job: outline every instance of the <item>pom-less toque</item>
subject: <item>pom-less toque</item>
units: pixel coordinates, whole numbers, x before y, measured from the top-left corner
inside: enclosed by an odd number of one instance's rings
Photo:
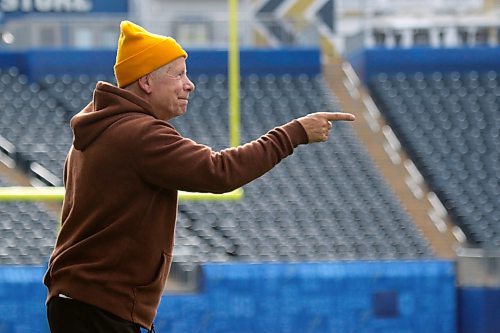
[[[120,25],[120,33],[114,70],[115,75],[118,86],[122,88],[132,83],[141,77],[180,57],[188,58],[186,51],[173,38],[155,34],[149,32],[140,26],[130,21],[122,21]]]

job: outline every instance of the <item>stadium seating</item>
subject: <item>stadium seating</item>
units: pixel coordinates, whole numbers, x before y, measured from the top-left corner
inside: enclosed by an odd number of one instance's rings
[[[237,260],[258,261],[301,261],[361,258],[414,258],[432,256],[432,252],[387,186],[376,172],[369,157],[347,124],[336,124],[331,143],[300,148],[289,158],[263,177],[245,186],[245,199],[239,202],[187,202],[181,204],[174,261],[188,263]],[[339,110],[321,77],[296,76],[252,75],[241,80],[242,141],[246,142],[256,138],[275,126],[305,114],[321,110]],[[188,113],[173,123],[182,134],[219,149],[227,147],[227,85],[225,76],[210,77],[202,75],[194,78],[199,93],[193,94]]]
[[[43,204],[22,202],[0,202],[0,265],[7,264],[42,264],[47,262],[49,254],[52,250],[57,229],[56,224],[56,220],[51,214],[47,213],[46,209]],[[12,186],[6,180],[0,177],[0,186]]]
[[[0,123],[0,135],[15,146],[15,151],[11,157],[28,172],[31,162],[37,162],[55,175],[62,175],[62,162],[71,144],[71,129],[67,126],[68,112],[49,92],[44,90],[36,83],[28,84],[27,79],[24,75],[20,75],[17,69],[12,68],[7,71],[0,72],[0,108],[1,112]],[[60,176],[53,185],[61,185]]]
[[[336,123],[329,143],[298,148],[294,154],[265,176],[245,186],[245,198],[237,202],[184,202],[180,204],[174,260],[174,266],[186,271],[193,271],[201,262],[254,261],[309,261],[343,259],[403,259],[433,257],[433,252],[377,171],[369,157],[348,124]],[[38,84],[28,84],[23,76],[13,71],[6,85],[0,92],[0,110],[10,109],[9,91],[16,89],[27,96],[20,107],[30,120],[23,123],[13,114],[0,130],[0,135],[4,136],[15,145],[25,160],[36,161],[52,173],[60,177],[66,151],[71,143],[71,132],[68,125],[69,118],[89,102],[96,80],[106,77],[46,77]],[[328,110],[337,111],[338,107],[321,76],[312,77],[305,75],[269,75],[262,76],[250,75],[241,79],[241,141],[246,142],[256,138],[274,127],[311,112]],[[197,88],[190,101],[187,114],[173,122],[181,134],[219,150],[228,146],[227,77],[222,75],[199,75],[192,78]]]
[[[470,244],[484,248],[498,248],[500,243],[500,90],[498,73],[494,71],[482,72],[468,71],[470,72],[430,73],[399,73],[395,75],[380,74],[371,80],[370,87],[373,95],[397,135],[426,179],[449,211],[455,223],[462,228]]]

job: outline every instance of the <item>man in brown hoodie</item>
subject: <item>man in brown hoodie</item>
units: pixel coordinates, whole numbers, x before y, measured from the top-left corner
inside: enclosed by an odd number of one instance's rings
[[[352,114],[320,112],[308,115],[276,128],[254,141],[238,147],[215,152],[208,147],[181,136],[168,121],[186,112],[189,96],[195,87],[186,74],[186,52],[172,38],[153,34],[131,22],[123,21],[121,27],[115,70],[118,87],[101,81],[96,86],[92,102],[71,120],[75,140],[65,162],[64,181],[66,191],[62,212],[62,224],[44,281],[48,289],[47,304],[48,321],[52,332],[139,332],[140,327],[152,329],[155,315],[169,271],[172,259],[177,208],[177,194],[179,190],[188,191],[222,193],[236,189],[266,173],[301,144],[326,141],[334,120],[355,120]]]

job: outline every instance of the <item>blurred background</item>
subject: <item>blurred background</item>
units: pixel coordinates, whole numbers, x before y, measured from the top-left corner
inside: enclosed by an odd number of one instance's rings
[[[355,123],[336,124],[328,143],[299,148],[265,176],[245,186],[242,200],[185,200],[180,202],[173,265],[155,323],[158,332],[394,332],[497,333],[500,322],[500,0],[242,0],[237,2],[240,73],[240,142],[245,143],[292,119],[316,111],[342,111],[356,114]],[[187,69],[197,88],[190,101],[187,115],[172,121],[181,134],[218,150],[229,147],[228,41],[230,29],[228,0],[107,0],[0,0],[0,184],[3,190],[13,186],[62,187],[62,167],[73,137],[68,121],[90,101],[97,80],[114,83],[113,70],[120,20],[133,20],[153,33],[172,36],[188,50]],[[49,332],[45,319],[45,288],[41,281],[59,229],[60,201],[14,199],[0,193],[0,332]]]

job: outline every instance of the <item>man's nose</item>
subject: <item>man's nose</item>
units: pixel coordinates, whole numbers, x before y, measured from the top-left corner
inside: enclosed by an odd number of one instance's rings
[[[187,83],[186,81],[185,89],[190,92],[194,91],[195,90],[195,86],[193,82],[188,78],[187,79]]]

